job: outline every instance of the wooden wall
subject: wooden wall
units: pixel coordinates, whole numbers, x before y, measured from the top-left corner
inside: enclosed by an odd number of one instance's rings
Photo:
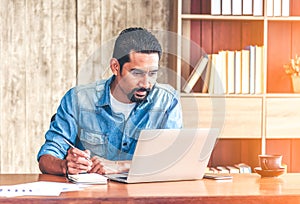
[[[51,115],[55,112],[61,98],[66,91],[78,83],[86,83],[92,77],[100,78],[107,75],[107,61],[111,55],[112,45],[114,37],[123,29],[130,26],[141,26],[149,29],[168,30],[172,23],[171,16],[173,0],[59,0],[1,0],[0,7],[0,85],[0,173],[34,173],[39,172],[36,155],[44,140],[44,133],[48,128]],[[166,54],[162,62],[167,63]]]

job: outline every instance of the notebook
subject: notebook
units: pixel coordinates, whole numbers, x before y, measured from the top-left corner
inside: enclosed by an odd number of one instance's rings
[[[140,134],[128,173],[120,174],[110,174],[106,175],[108,179],[120,182],[127,183],[156,182],[165,181],[188,180],[202,179],[219,132],[218,129],[210,128],[199,128],[195,129],[166,129],[142,130]]]

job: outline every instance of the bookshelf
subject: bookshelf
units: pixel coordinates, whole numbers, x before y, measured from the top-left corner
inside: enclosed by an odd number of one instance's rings
[[[211,15],[211,1],[205,0],[177,0],[177,33],[182,37],[177,40],[177,71],[178,77],[176,83],[177,90],[181,93],[185,127],[199,127],[216,126],[221,128],[221,135],[210,161],[212,165],[231,165],[235,163],[244,162],[253,167],[258,165],[257,155],[263,153],[278,153],[283,155],[283,161],[288,167],[288,172],[300,172],[300,162],[296,158],[300,151],[300,94],[293,92],[290,76],[285,73],[283,67],[296,54],[300,55],[300,7],[300,1],[294,0],[289,1],[290,7],[289,16],[267,16],[267,0],[263,1],[263,12],[261,16],[245,15]],[[222,50],[241,50],[250,45],[263,46],[262,82],[262,92],[249,94],[225,94],[201,93],[203,80],[198,80],[191,93],[182,93],[182,87],[203,51],[208,54],[215,54]],[[189,45],[183,45],[189,41]]]

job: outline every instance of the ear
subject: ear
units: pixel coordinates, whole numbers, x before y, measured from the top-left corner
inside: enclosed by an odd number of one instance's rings
[[[120,66],[118,60],[116,58],[112,58],[110,61],[110,67],[113,74],[117,76],[119,72],[120,68]]]

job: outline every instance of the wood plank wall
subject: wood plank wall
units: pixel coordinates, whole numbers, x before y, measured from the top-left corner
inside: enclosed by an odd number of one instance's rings
[[[39,172],[36,155],[44,140],[44,133],[48,128],[51,115],[55,112],[61,98],[66,91],[82,79],[82,83],[87,82],[86,77],[99,76],[99,65],[103,66],[101,72],[105,76],[110,73],[105,73],[110,53],[105,55],[100,51],[106,49],[112,49],[112,39],[123,29],[130,26],[141,26],[150,29],[169,30],[172,20],[170,16],[172,0],[76,0],[1,0],[0,7],[0,77],[1,82],[0,97],[0,173],[35,173]],[[84,70],[89,70],[90,74],[84,75]],[[162,62],[167,63],[166,54]]]

